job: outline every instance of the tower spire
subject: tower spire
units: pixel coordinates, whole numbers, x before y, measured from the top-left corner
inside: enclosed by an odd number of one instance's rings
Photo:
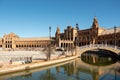
[[[76,29],[79,30],[79,26],[77,22],[76,25]]]
[[[93,22],[92,27],[93,28],[98,28],[99,26],[98,21],[95,15]]]
[[[59,37],[60,32],[60,28],[58,26],[56,32],[55,36],[58,37]]]
[[[60,32],[60,29],[58,25],[56,32]]]

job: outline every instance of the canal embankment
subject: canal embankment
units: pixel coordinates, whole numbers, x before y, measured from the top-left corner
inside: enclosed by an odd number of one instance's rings
[[[10,64],[6,67],[1,67],[0,70],[0,76],[2,74],[6,74],[16,72],[27,70],[29,70],[42,67],[49,66],[51,65],[60,63],[72,60],[78,57],[79,56],[70,56],[72,57],[68,57],[60,58],[48,61],[42,61],[38,62],[40,61],[36,62],[33,62],[28,64],[24,64],[16,65]]]

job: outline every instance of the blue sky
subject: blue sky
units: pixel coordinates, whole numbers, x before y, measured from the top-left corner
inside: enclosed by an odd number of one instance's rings
[[[119,26],[120,26],[120,0],[0,0],[0,37],[2,37],[4,33],[9,34],[7,33],[13,32],[20,36],[21,37],[40,37],[49,36],[49,26],[53,27],[52,28],[52,36],[54,36],[57,26],[59,26],[61,30],[61,32],[69,25],[75,27],[76,21],[79,25],[79,28],[82,29],[86,29],[91,27],[93,20],[94,16],[96,16],[98,20],[100,26],[106,28],[112,28],[114,25]]]

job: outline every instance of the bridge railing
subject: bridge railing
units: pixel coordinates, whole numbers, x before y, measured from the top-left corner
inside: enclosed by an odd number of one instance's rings
[[[91,45],[80,46],[80,49],[89,48],[102,48],[107,47],[120,50],[120,47],[112,45],[104,44],[89,44]]]

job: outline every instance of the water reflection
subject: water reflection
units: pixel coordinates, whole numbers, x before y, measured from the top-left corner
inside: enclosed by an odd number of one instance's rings
[[[88,51],[84,53],[81,55],[82,56],[81,58],[85,63],[92,64],[92,65],[96,65],[96,66],[105,66],[105,65],[108,65],[115,63],[119,60],[117,58],[115,55],[112,55],[113,53],[110,52],[108,51],[108,52],[107,51],[100,51],[101,52],[95,50],[95,51]],[[102,53],[101,53],[102,52]]]
[[[99,66],[93,66],[96,64],[92,65],[84,62],[81,60],[88,60],[85,62],[90,61],[85,57],[81,57],[85,59],[80,60],[82,59],[81,58],[75,59],[75,60],[71,62],[71,61],[68,63],[62,64],[64,63],[54,66],[53,68],[52,66],[44,69],[38,69],[37,71],[33,71],[33,73],[31,70],[26,72],[25,74],[13,76],[13,77],[2,78],[2,80],[120,80],[120,63],[119,63],[115,61],[115,62],[111,59],[105,59],[105,60],[99,59],[95,61],[92,59],[93,63],[91,64],[96,63],[98,64],[99,60],[101,61],[99,62],[105,61],[103,62],[107,63],[107,61],[115,63],[110,65],[109,64],[105,66],[106,65],[102,66],[103,65]],[[89,59],[91,59],[90,57]]]

